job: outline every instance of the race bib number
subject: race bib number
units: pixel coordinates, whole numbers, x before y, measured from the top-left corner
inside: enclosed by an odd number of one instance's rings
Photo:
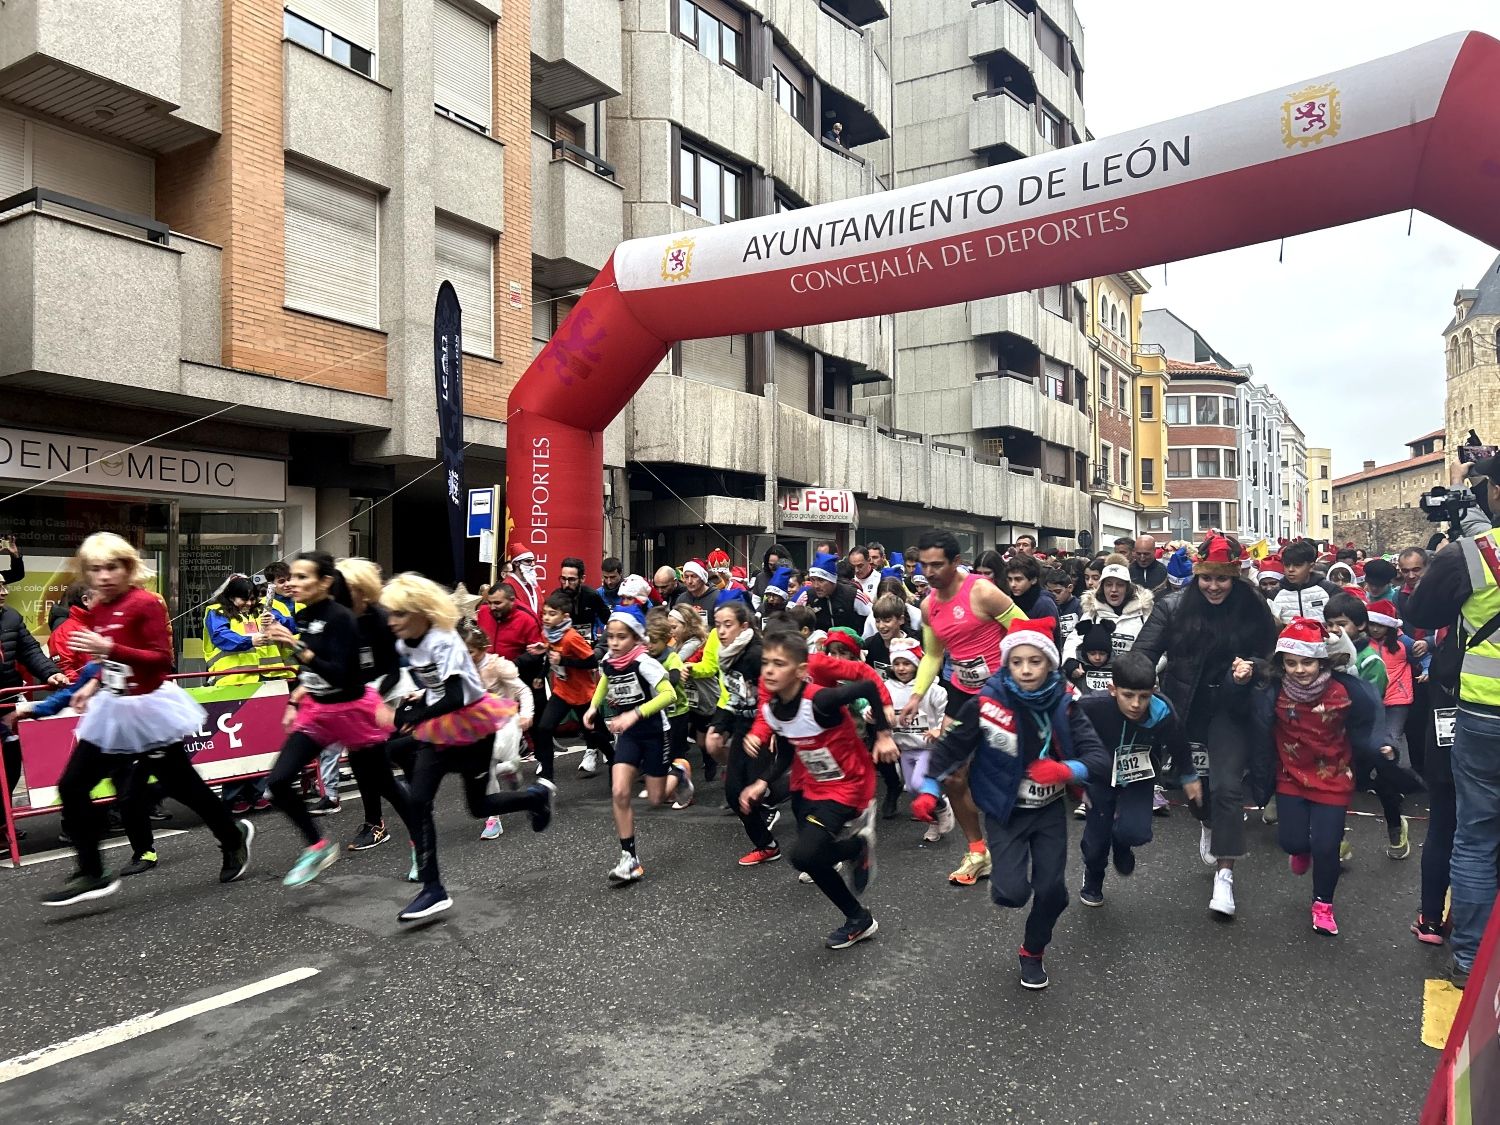
[[[756,700],[754,688],[742,673],[732,672],[725,676],[725,684],[730,710],[742,712],[753,710]]]
[[[953,660],[953,678],[955,683],[969,692],[977,692],[988,681],[992,674],[987,662],[983,655],[965,660]]]
[[[1440,708],[1433,711],[1433,719],[1437,746],[1443,747],[1453,747],[1455,738],[1457,708]]]
[[[627,677],[608,681],[607,694],[608,706],[617,711],[627,710],[643,702],[645,697],[636,676],[632,675]]]
[[[1112,673],[1106,669],[1087,669],[1085,673],[1085,685],[1088,691],[1096,693],[1106,692],[1112,681]]]
[[[1208,750],[1201,744],[1189,743],[1193,766],[1200,780],[1207,777],[1210,771]]]
[[[1135,638],[1131,635],[1123,633],[1117,632],[1111,635],[1111,645],[1113,653],[1117,655],[1127,652],[1130,648]]]
[[[1066,614],[1060,616],[1058,620],[1059,631],[1065,638],[1071,635],[1075,631],[1079,618],[1079,614]]]
[[[798,748],[796,752],[804,768],[815,782],[825,782],[841,780],[846,776],[832,753],[826,747]]]
[[[106,660],[102,662],[100,676],[101,686],[104,690],[117,695],[124,695],[129,688],[130,670],[128,666],[119,662]]]
[[[1155,778],[1155,770],[1149,748],[1132,746],[1117,748],[1114,758],[1114,787],[1124,787],[1139,781]]]
[[[434,663],[427,665],[410,667],[410,671],[413,677],[421,687],[431,689],[443,687],[443,679],[438,668]]]
[[[1044,807],[1062,796],[1065,788],[1063,784],[1043,786],[1029,778],[1023,777],[1018,792],[1017,807],[1035,809]]]

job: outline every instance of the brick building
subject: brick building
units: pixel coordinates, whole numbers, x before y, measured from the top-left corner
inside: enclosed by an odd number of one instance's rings
[[[1190,538],[1208,529],[1240,530],[1240,391],[1251,379],[1247,373],[1212,361],[1197,363],[1168,358],[1166,366],[1172,382],[1165,401],[1168,447],[1165,478],[1169,501],[1168,529],[1175,538]]]
[[[1447,484],[1448,474],[1445,459],[1445,432],[1439,429],[1408,442],[1409,457],[1383,466],[1366,459],[1360,472],[1333,480],[1333,540],[1338,544],[1349,542],[1373,551],[1398,550],[1408,545],[1424,543],[1433,529],[1419,508],[1418,496],[1434,487]]]

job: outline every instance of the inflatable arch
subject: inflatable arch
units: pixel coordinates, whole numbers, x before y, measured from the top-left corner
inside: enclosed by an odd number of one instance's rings
[[[509,540],[532,546],[542,570],[568,554],[597,561],[602,551],[602,433],[676,342],[913,310],[1068,282],[1195,256],[1414,208],[1500,248],[1500,42],[1480,33],[1460,33],[1366,64],[1124,134],[934,181],[786,213],[622,244],[510,393],[507,491]]]

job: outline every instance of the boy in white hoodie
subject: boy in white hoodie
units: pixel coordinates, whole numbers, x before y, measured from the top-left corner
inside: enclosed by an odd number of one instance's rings
[[[893,737],[900,751],[900,766],[907,791],[917,795],[925,776],[932,743],[942,734],[948,691],[935,681],[922,698],[915,715],[908,721],[899,720],[893,730]],[[913,638],[899,636],[890,641],[889,664],[883,676],[896,713],[899,717],[915,691],[914,683],[923,654],[920,644]],[[941,798],[935,817],[922,838],[924,844],[939,842],[954,826],[955,818],[947,799]]]

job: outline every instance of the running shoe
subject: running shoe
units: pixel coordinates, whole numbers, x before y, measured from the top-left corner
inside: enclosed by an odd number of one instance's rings
[[[1278,817],[1276,805],[1276,798],[1273,794],[1261,811],[1261,819],[1264,824],[1268,825],[1274,825],[1278,822]]]
[[[738,865],[747,867],[759,865],[776,861],[782,859],[782,853],[778,845],[773,842],[769,847],[753,849],[738,859]]]
[[[1443,945],[1446,935],[1446,931],[1441,923],[1427,920],[1420,913],[1409,929],[1419,942],[1432,945]]]
[[[1315,932],[1328,936],[1337,936],[1339,932],[1335,918],[1332,904],[1314,900],[1311,908],[1312,926]]]
[[[310,815],[317,816],[334,815],[341,812],[341,801],[325,796],[312,804],[309,809]]]
[[[1072,815],[1075,819],[1082,820],[1086,819],[1088,812],[1088,805],[1084,802],[1080,802],[1074,810]]]
[[[1170,803],[1162,786],[1158,785],[1154,787],[1152,813],[1156,817],[1170,817]]]
[[[154,823],[160,823],[169,821],[173,819],[173,814],[165,810],[164,806],[159,802],[153,806],[151,811],[148,815],[148,819]]]
[[[845,924],[831,933],[824,944],[831,950],[845,949],[874,936],[878,931],[878,922],[867,912],[863,917],[846,920]]]
[[[1117,874],[1123,877],[1130,877],[1136,869],[1136,857],[1132,848],[1116,844],[1112,848],[1112,865]]]
[[[440,882],[423,887],[419,893],[398,915],[398,921],[406,922],[422,920],[443,912],[452,907],[453,901]]]
[[[772,831],[781,818],[781,811],[775,807],[766,809],[765,818],[765,828],[767,832]]]
[[[1352,861],[1354,851],[1346,836],[1340,843],[1339,855],[1339,859],[1341,866],[1345,866]]]
[[[223,859],[219,878],[221,883],[229,883],[241,878],[249,866],[253,841],[256,831],[254,826],[249,820],[241,819],[236,824],[242,841],[233,849],[223,848]],[[329,850],[337,851],[329,842]]]
[[[121,876],[131,876],[148,872],[158,865],[158,854],[153,850],[148,850],[132,857],[131,861],[121,869]]]
[[[1450,980],[1453,986],[1460,990],[1464,990],[1469,980],[1470,968],[1462,966],[1455,957],[1452,962],[1450,970]]]
[[[685,809],[693,805],[695,798],[695,787],[692,780],[690,763],[685,759],[679,758],[673,763],[681,772],[675,798],[672,807],[678,810]]]
[[[252,805],[248,800],[241,799],[233,802],[230,807],[231,813],[236,816],[241,816],[247,814],[251,811]]]
[[[264,811],[268,809],[272,806],[272,802],[269,797],[263,795],[255,801],[253,807],[255,811]]]
[[[545,830],[551,823],[553,816],[556,787],[552,782],[545,779],[539,779],[529,788],[530,792],[542,798],[542,804],[530,812],[533,831],[539,833]]]
[[[1212,850],[1212,831],[1208,825],[1202,825],[1200,829],[1200,839],[1199,850],[1200,858],[1205,865],[1212,866],[1217,863],[1217,858]]]
[[[929,825],[923,837],[923,843],[935,843],[940,841],[954,828],[956,821],[951,805],[948,801],[944,801],[937,811],[935,821]]]
[[[980,879],[987,878],[991,875],[992,867],[991,857],[987,848],[978,852],[969,847],[965,853],[957,869],[948,875],[948,883],[955,886],[973,886]]]
[[[503,834],[503,825],[500,816],[488,816],[480,836],[480,840],[496,840]]]
[[[1288,858],[1289,868],[1292,874],[1299,877],[1307,874],[1311,867],[1312,862],[1310,853],[1292,854]]]
[[[1229,920],[1235,916],[1236,908],[1233,887],[1234,882],[1232,870],[1226,868],[1218,870],[1215,876],[1213,890],[1209,907],[1210,912],[1217,917]]]
[[[285,886],[301,886],[311,882],[324,870],[335,862],[341,853],[330,841],[326,839],[305,849],[283,880]]]
[[[1403,814],[1399,820],[1399,825],[1395,827],[1388,826],[1388,845],[1386,851],[1388,858],[1395,860],[1402,860],[1408,857],[1410,853],[1409,826],[1409,818]]]
[[[419,872],[419,867],[414,843],[411,847],[410,864],[407,876],[406,881],[410,883],[416,883],[420,881]]]
[[[608,881],[612,884],[618,886],[627,884],[643,879],[644,871],[638,857],[622,849],[619,860],[615,866],[608,874]]]
[[[846,874],[849,885],[855,896],[863,896],[874,879],[877,865],[874,848],[874,828],[873,822],[855,834],[862,844],[861,853],[847,865]]]
[[[79,872],[70,877],[60,890],[44,897],[41,904],[50,907],[62,907],[76,903],[105,897],[114,893],[118,890],[120,883],[119,877],[106,870],[98,876],[89,876]]]
[[[799,874],[798,879],[800,883],[808,885],[813,884],[814,880],[810,872],[804,871]],[[841,876],[845,875],[846,866],[842,861],[834,866],[835,873]]]
[[[591,778],[597,776],[599,757],[598,751],[592,748],[587,748],[577,768],[577,772],[585,777]]]
[[[1049,985],[1049,979],[1043,964],[1043,959],[1041,955],[1033,955],[1022,948],[1019,954],[1020,976],[1020,982],[1023,988],[1030,990],[1043,990]]]
[[[1096,876],[1087,873],[1078,895],[1079,899],[1085,906],[1094,907],[1102,907],[1105,901],[1102,888],[1103,878],[1102,873]]]
[[[348,846],[348,850],[353,851],[369,850],[392,839],[383,822],[372,824],[365,822],[355,838]]]

